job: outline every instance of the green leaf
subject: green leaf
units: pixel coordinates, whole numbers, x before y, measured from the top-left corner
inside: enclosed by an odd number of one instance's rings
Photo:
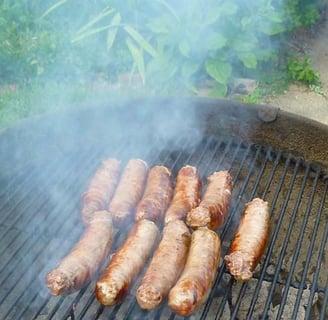
[[[250,68],[256,68],[257,64],[257,59],[255,55],[251,52],[239,52],[238,54],[238,58],[242,61],[245,67]]]
[[[226,96],[228,89],[227,90],[227,85],[219,83],[217,83],[213,89],[209,92],[209,96],[213,98],[221,98]]]
[[[81,41],[85,38],[86,38],[93,35],[94,34],[99,33],[108,29],[112,27],[109,25],[107,25],[105,26],[93,29],[90,29],[79,35],[72,39],[71,42],[74,43]]]
[[[267,14],[267,16],[268,20],[275,23],[282,23],[283,21],[283,19],[280,12],[278,12],[273,9]]]
[[[219,60],[213,59],[208,59],[205,63],[205,68],[207,73],[214,79],[219,83],[224,84],[226,84],[230,76],[231,76],[232,68],[230,64]]]
[[[190,47],[187,41],[186,40],[182,40],[179,44],[179,50],[181,54],[185,57],[189,57],[190,53]]]
[[[118,29],[118,27],[111,29],[108,30],[107,37],[107,48],[109,49],[112,47],[115,40]],[[120,13],[116,13],[112,19],[110,25],[114,27],[119,25],[121,21],[121,17]]]
[[[157,54],[156,50],[155,50],[149,42],[136,30],[132,27],[128,25],[126,25],[125,27],[124,25],[124,30],[130,35],[133,40],[139,44],[141,48],[147,52],[153,57],[155,57]]]
[[[211,39],[210,44],[211,44],[210,48],[215,51],[220,49],[224,47],[227,43],[227,39],[223,35],[219,33],[213,32],[211,36]]]
[[[145,69],[144,58],[142,50],[136,46],[130,38],[127,38],[126,41],[127,46],[130,52],[134,62],[139,72],[143,82],[143,85],[145,82]]]
[[[218,7],[212,7],[210,11],[208,14],[206,21],[206,25],[209,25],[214,23],[219,19],[222,14],[222,7],[220,6],[216,6]]]
[[[114,9],[109,8],[107,7],[99,14],[92,19],[80,29],[77,33],[77,35],[81,34],[85,32],[89,29],[95,24],[105,17],[114,12]]]
[[[230,40],[232,40],[229,44],[229,46],[235,50],[237,52],[246,52],[253,51],[255,47],[256,48],[258,44],[258,40],[256,36],[253,34],[247,34],[247,36],[240,35],[233,39]]]
[[[147,65],[147,72],[156,83],[164,82],[168,81],[174,77],[178,70],[178,63],[175,59],[171,60],[169,55],[163,54],[164,55],[159,55],[155,58],[150,60],[148,64]]]
[[[182,65],[181,72],[182,77],[188,79],[193,75],[200,69],[200,65],[197,63],[187,62]]]
[[[40,17],[39,19],[43,19],[44,18],[57,8],[62,5],[66,2],[68,1],[66,0],[60,0],[58,1],[44,12]]]
[[[249,25],[251,24],[253,20],[252,17],[248,16],[246,16],[242,18],[240,22],[241,22],[241,26],[243,30]]]
[[[159,3],[165,7],[167,11],[168,12],[175,18],[177,22],[180,22],[180,19],[175,9],[171,6],[170,6],[168,2],[164,0],[156,0],[154,1]]]
[[[222,15],[232,15],[236,13],[238,9],[238,6],[234,3],[230,1],[227,1],[221,5]]]
[[[287,30],[285,25],[279,23],[277,24],[270,24],[262,25],[261,29],[259,30],[263,33],[270,36],[276,35],[284,32]]]
[[[154,19],[150,19],[149,24],[148,22],[147,26],[150,30],[152,32],[156,34],[167,34],[169,31],[165,23],[163,23],[163,19],[159,18],[152,18]]]
[[[44,68],[41,66],[37,66],[37,75],[40,75],[44,73]]]

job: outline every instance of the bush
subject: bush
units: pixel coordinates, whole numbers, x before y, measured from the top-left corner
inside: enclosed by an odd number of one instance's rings
[[[28,1],[2,1],[0,5],[0,62],[0,82],[19,82],[39,75],[43,73],[45,65],[50,64],[54,61],[54,53],[56,49],[57,39],[56,33],[52,32],[46,24],[41,24],[37,23],[35,17],[32,13],[33,9],[29,6]]]
[[[311,25],[318,19],[322,1],[298,0],[263,0],[255,1],[237,0],[233,1],[225,0],[188,1],[160,0],[149,1],[143,0],[94,0],[92,4],[75,0],[37,1],[31,6],[29,1],[1,1],[0,6],[0,27],[5,28],[0,37],[1,80],[9,82],[34,77],[45,80],[49,76],[61,79],[82,79],[96,76],[115,81],[120,73],[138,73],[145,85],[160,91],[183,90],[197,92],[204,86],[211,86],[213,96],[224,96],[227,92],[229,84],[234,77],[252,76],[266,65],[277,67],[280,37],[294,29]]]

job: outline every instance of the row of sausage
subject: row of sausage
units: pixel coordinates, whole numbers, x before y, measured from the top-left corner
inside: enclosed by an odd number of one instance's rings
[[[225,221],[230,208],[232,185],[232,180],[228,171],[216,171],[208,177],[205,193],[201,194],[202,184],[200,175],[197,168],[188,165],[180,168],[174,186],[171,171],[163,166],[150,167],[141,159],[131,159],[121,173],[120,160],[110,158],[104,161],[92,177],[82,202],[82,218],[86,228],[79,241],[71,251],[46,278],[47,285],[53,295],[67,294],[79,289],[94,277],[109,256],[113,241],[114,229],[123,230],[131,221],[135,224],[122,245],[112,256],[96,283],[95,294],[100,303],[109,307],[121,301],[150,258],[150,262],[143,276],[136,293],[137,301],[142,309],[151,309],[158,307],[166,298],[171,309],[181,315],[189,315],[206,300],[213,284],[220,261],[221,251],[220,239],[216,231]],[[232,243],[230,253],[224,257],[227,268],[236,280],[245,281],[249,280],[266,247],[269,231],[269,204],[265,201],[256,197],[247,205]]]

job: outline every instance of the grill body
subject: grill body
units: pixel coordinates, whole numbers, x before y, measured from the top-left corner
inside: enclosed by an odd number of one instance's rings
[[[255,197],[261,197],[270,202],[271,229],[268,247],[250,282],[241,284],[233,282],[221,259],[214,286],[207,301],[191,318],[208,319],[325,319],[328,314],[328,268],[326,259],[328,230],[326,158],[320,156],[323,152],[317,144],[307,143],[309,131],[316,143],[328,137],[326,128],[300,118],[294,118],[268,107],[265,112],[258,106],[246,106],[226,101],[196,99],[190,100],[153,99],[124,102],[61,113],[22,122],[19,126],[5,130],[0,137],[1,156],[0,191],[0,319],[181,319],[169,310],[164,302],[162,307],[151,312],[140,310],[134,296],[141,274],[121,304],[110,308],[102,307],[94,297],[95,280],[76,293],[63,297],[51,297],[44,285],[45,275],[69,252],[84,230],[80,220],[80,203],[82,195],[101,160],[107,157],[117,157],[125,163],[132,157],[143,158],[150,165],[162,164],[168,166],[175,176],[182,166],[187,164],[198,166],[205,188],[207,176],[216,170],[229,170],[233,178],[232,206],[226,223],[218,231],[222,244],[222,257],[226,254],[246,203]],[[117,233],[113,250],[121,244],[127,234]],[[319,130],[320,134],[314,138],[312,128]],[[302,129],[304,139],[299,140]]]

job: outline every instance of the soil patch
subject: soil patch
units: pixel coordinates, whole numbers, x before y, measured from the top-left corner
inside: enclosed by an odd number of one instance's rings
[[[299,115],[321,122],[328,125],[328,14],[326,12],[321,23],[315,29],[297,35],[296,44],[294,45],[296,49],[300,50],[301,54],[308,56],[314,69],[320,73],[321,88],[320,93],[315,92],[304,85],[300,84],[292,84],[283,94],[265,97],[263,103],[268,104]]]

